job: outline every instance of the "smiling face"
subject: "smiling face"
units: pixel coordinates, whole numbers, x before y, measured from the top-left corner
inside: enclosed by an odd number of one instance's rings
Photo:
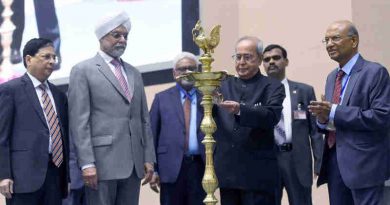
[[[127,44],[128,31],[125,27],[121,25],[116,28],[100,39],[100,49],[107,54],[114,58],[117,58],[121,56],[125,51]]]
[[[288,65],[288,59],[284,58],[281,49],[277,48],[275,48],[269,51],[265,52],[264,51],[263,65],[268,76],[275,78],[279,80],[283,80],[285,77],[285,69]]]
[[[235,59],[235,68],[239,78],[244,79],[249,79],[256,75],[259,71],[259,66],[261,65],[262,57],[262,56],[257,53],[257,43],[254,41],[249,39],[245,39],[237,43],[236,48]]]
[[[40,81],[43,82],[47,80],[53,71],[54,65],[56,61],[56,56],[54,47],[52,45],[48,45],[48,46],[40,48],[37,53],[33,56],[27,55],[25,58],[26,63],[27,67],[27,70],[29,73]]]
[[[325,36],[324,42],[326,43],[326,49],[331,59],[334,60],[340,64],[340,67],[344,66],[358,51],[358,47],[359,39],[357,35],[353,35],[349,33],[350,29],[352,25],[350,22],[344,21],[336,22],[330,25],[327,30]]]

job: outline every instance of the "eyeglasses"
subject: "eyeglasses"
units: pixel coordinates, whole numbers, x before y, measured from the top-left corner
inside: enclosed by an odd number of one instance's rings
[[[350,35],[346,36],[342,36],[336,35],[338,36],[325,37],[322,41],[322,43],[326,44],[325,45],[330,43],[331,40],[334,43],[338,43],[342,41],[343,39],[353,37]]]
[[[123,33],[115,32],[111,32],[109,33],[110,35],[111,36],[115,39],[120,39],[122,36],[126,41],[128,37],[128,33]]]
[[[236,54],[232,55],[233,60],[236,62],[238,62],[243,58],[244,61],[247,62],[252,61],[254,59],[254,55],[250,54]]]
[[[198,68],[195,66],[181,66],[183,67],[178,67],[174,69],[179,72],[183,72],[184,74],[184,72],[188,71],[192,72],[197,71]]]
[[[274,55],[276,56],[272,56],[264,58],[263,61],[267,63],[271,61],[271,59],[274,59],[272,60],[277,61],[281,59],[283,57],[279,55]]]
[[[37,54],[37,56],[46,61],[54,60],[53,61],[55,62],[53,63],[58,63],[58,59],[56,55],[48,54]]]

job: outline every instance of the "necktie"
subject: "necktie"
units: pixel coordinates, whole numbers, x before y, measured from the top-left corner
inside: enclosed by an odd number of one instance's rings
[[[63,160],[63,156],[62,137],[60,127],[57,115],[55,111],[49,96],[48,95],[46,91],[46,84],[42,84],[38,86],[41,89],[42,93],[41,99],[43,104],[43,109],[46,116],[47,121],[49,128],[51,139],[51,144],[52,160],[54,164],[58,167],[62,164]]]
[[[111,62],[111,64],[113,64],[115,68],[114,70],[114,74],[118,80],[121,87],[129,101],[131,101],[132,97],[129,90],[128,85],[121,70],[121,64],[118,59],[113,59]]]
[[[278,145],[280,145],[286,142],[286,137],[284,121],[284,116],[282,111],[280,121],[278,123],[275,127],[274,132],[275,136],[275,140]]]
[[[189,141],[190,122],[191,116],[191,101],[190,97],[186,95],[183,106],[184,113],[185,127],[185,149],[186,153],[188,151]]]
[[[345,73],[340,69],[337,74],[336,78],[335,85],[332,98],[332,103],[338,104],[340,103],[340,99],[342,88],[342,78],[344,77]],[[329,131],[328,137],[327,141],[329,148],[332,148],[334,145],[336,141],[336,135],[335,131]]]

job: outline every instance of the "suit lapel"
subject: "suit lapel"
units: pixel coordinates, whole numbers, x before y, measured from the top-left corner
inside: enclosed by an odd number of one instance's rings
[[[342,105],[346,105],[348,102],[354,87],[360,76],[360,72],[362,68],[364,62],[361,56],[359,56],[358,60],[354,66],[353,67],[351,71],[350,77],[347,85],[345,89],[345,93],[343,97]]]
[[[43,110],[41,106],[40,102],[36,93],[36,91],[31,80],[26,73],[23,77],[22,79],[25,91],[36,112],[46,128],[48,128],[46,120],[44,116]]]
[[[177,88],[176,86],[172,88],[170,92],[173,102],[173,107],[172,107],[175,111],[180,122],[184,127],[184,112],[182,108],[183,106],[181,101],[181,97],[180,92]]]
[[[134,86],[135,88],[134,79],[134,74],[128,64],[127,64],[123,62],[122,63],[122,64],[124,68],[127,78],[128,83],[128,87],[130,94],[130,95],[134,97],[134,93],[135,91]]]
[[[99,71],[103,74],[110,83],[114,86],[115,90],[121,94],[124,99],[128,101],[128,100],[121,86],[120,85],[118,80],[107,64],[99,54],[95,55],[96,65],[97,66]]]
[[[59,117],[60,113],[60,106],[62,106],[60,102],[59,101],[60,99],[59,94],[53,87],[55,86],[53,85],[52,84],[48,82],[50,91],[51,91],[54,101],[56,109],[56,112]]]
[[[63,105],[61,101],[60,102],[61,98],[60,93],[54,87],[54,85],[49,82],[48,82],[50,90],[52,94],[54,101],[56,109],[56,112],[58,120],[61,130],[61,131],[64,137],[65,131],[62,129],[64,129],[61,118],[61,115],[62,117],[64,113],[61,112],[65,109],[63,109]],[[67,112],[66,110],[65,112]]]

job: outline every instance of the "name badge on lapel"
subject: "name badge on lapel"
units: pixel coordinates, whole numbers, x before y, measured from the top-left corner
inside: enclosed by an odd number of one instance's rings
[[[300,120],[304,120],[307,119],[306,112],[305,110],[302,110],[302,103],[298,103],[297,108],[297,110],[294,110],[294,119]]]

